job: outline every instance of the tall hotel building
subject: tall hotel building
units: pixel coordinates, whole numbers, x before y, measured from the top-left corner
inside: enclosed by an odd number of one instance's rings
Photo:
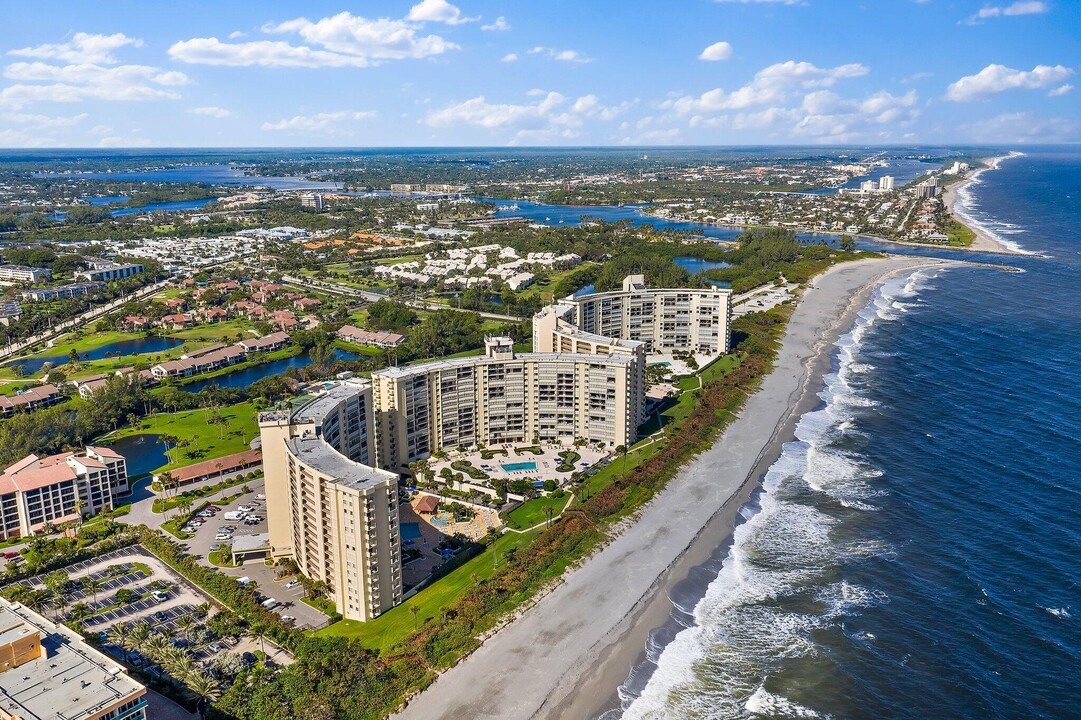
[[[399,473],[411,463],[443,448],[507,443],[570,442],[579,439],[603,443],[611,448],[633,443],[643,404],[639,357],[632,352],[597,354],[550,352],[515,354],[509,337],[486,338],[485,356],[453,359],[377,371],[372,374],[374,403],[376,408],[376,459],[379,466]]]
[[[703,289],[680,288],[674,289],[649,289],[642,275],[632,275],[625,278],[621,290],[567,298],[541,311],[534,319],[534,349],[550,348],[552,333],[571,324],[583,333],[610,339],[610,345],[617,340],[641,342],[647,355],[683,352],[704,355],[715,355],[728,352],[730,347],[731,291],[714,287]],[[541,321],[541,334],[538,336],[538,321]]]
[[[305,577],[326,583],[338,611],[347,619],[366,621],[376,617],[401,602],[402,586],[398,507],[397,475],[375,468],[369,453],[373,419],[371,385],[358,382],[345,382],[330,386],[294,410],[261,413],[260,423],[271,552],[276,557],[292,556]]]

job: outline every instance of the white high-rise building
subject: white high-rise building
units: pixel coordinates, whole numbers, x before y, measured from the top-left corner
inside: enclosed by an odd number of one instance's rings
[[[882,176],[879,180],[879,190],[884,192],[888,191],[892,191],[894,188],[894,177],[886,175],[887,176]]]
[[[730,346],[731,290],[712,287],[703,289],[681,288],[647,288],[643,275],[632,275],[625,278],[621,290],[565,298],[556,307],[567,304],[573,311],[559,315],[560,319],[573,324],[582,332],[613,339],[642,342],[646,354],[682,352],[710,355],[728,352]],[[542,319],[547,310],[535,316],[534,335],[535,349],[546,349],[547,340],[538,337],[536,321],[541,318],[541,328],[548,328],[553,324]]]
[[[643,400],[639,358],[635,354],[515,353],[510,338],[487,338],[485,356],[451,359],[372,372],[373,402],[376,412],[376,460],[379,467],[396,472],[405,472],[409,463],[442,449],[462,446],[551,442],[569,443],[582,439],[612,447],[634,443]]]
[[[259,417],[264,469],[271,554],[276,557],[292,556],[304,576],[325,583],[339,613],[345,618],[366,622],[402,602],[402,584],[398,505],[398,475],[372,467],[369,449],[373,425],[372,388],[367,382],[350,382],[331,385],[297,410],[264,412]]]

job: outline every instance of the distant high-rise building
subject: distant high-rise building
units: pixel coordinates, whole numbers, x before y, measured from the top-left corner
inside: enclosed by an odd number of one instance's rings
[[[860,185],[860,193],[871,193],[875,192],[876,188],[876,183],[872,180],[865,180]]]
[[[894,188],[894,177],[886,175],[887,176],[882,176],[879,180],[879,190],[884,192],[887,191],[892,191]]]
[[[315,193],[308,193],[301,196],[300,200],[303,207],[311,208],[321,212],[324,208],[324,200],[323,195]]]

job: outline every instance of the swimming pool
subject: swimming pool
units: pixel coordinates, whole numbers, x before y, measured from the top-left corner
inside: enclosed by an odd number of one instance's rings
[[[520,462],[501,464],[502,469],[507,472],[526,471],[534,471],[537,469],[537,465],[535,461],[530,461],[526,462]]]
[[[403,540],[412,540],[419,539],[423,536],[420,530],[419,523],[415,522],[407,522],[403,523],[400,523],[400,535]]]

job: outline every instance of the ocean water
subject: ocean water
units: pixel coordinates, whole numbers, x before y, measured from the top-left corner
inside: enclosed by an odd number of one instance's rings
[[[964,255],[968,259],[1010,263],[1023,273],[976,268],[924,271],[886,283],[862,312],[853,330],[839,341],[818,409],[802,417],[795,436],[769,471],[730,542],[674,590],[672,621],[652,633],[645,659],[620,688],[621,706],[603,717],[636,720],[671,718],[1033,719],[1081,718],[1081,308],[1081,151],[1064,149],[1032,151],[985,173],[961,197],[965,215],[1031,256]]]

